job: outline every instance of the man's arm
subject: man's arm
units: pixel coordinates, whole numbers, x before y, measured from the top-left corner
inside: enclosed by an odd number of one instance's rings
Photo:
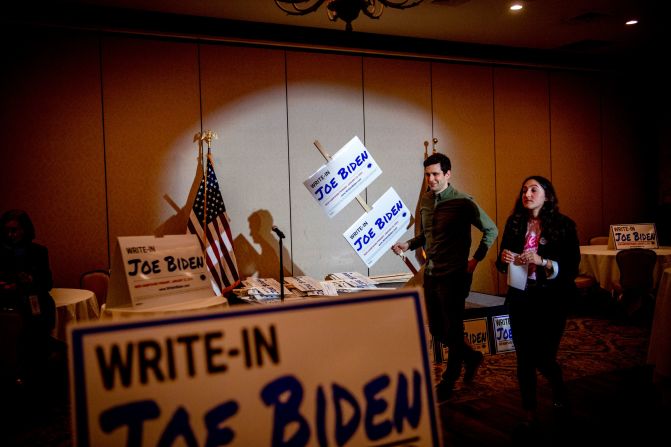
[[[477,262],[478,262],[485,258],[487,252],[492,246],[498,235],[498,230],[495,223],[493,221],[477,203],[473,202],[475,205],[477,210],[473,225],[482,232],[482,237],[478,246],[472,258]],[[470,266],[470,259],[469,261],[469,268]]]

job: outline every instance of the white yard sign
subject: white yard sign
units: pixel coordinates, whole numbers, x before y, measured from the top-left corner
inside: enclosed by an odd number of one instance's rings
[[[375,203],[371,211],[364,214],[351,226],[343,234],[362,261],[369,267],[375,264],[383,254],[388,253],[391,247],[405,232],[411,217],[410,212],[393,188],[389,188]]]
[[[230,445],[235,446],[366,446],[385,445],[441,446],[432,381],[433,370],[428,355],[420,288],[398,291],[376,292],[272,306],[242,306],[222,312],[71,326],[69,335],[72,412],[76,446]]]
[[[184,235],[168,235],[163,237],[145,236],[119,237],[112,270],[112,282],[107,307],[130,306],[128,305],[148,307],[176,302],[181,302],[213,296],[210,276],[196,235],[186,234]]]
[[[610,234],[609,247],[611,239],[614,243],[614,249],[641,248],[654,249],[659,248],[655,223],[640,223],[638,224],[610,225]]]
[[[353,199],[358,195],[380,175],[382,171],[358,137],[355,136],[333,156],[329,162],[321,167],[306,180],[304,181],[304,185],[330,218],[334,216],[340,211]]]

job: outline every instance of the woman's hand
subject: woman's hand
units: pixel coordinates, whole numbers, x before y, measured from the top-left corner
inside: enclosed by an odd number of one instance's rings
[[[516,256],[510,251],[506,249],[505,248],[502,252],[501,257],[501,261],[505,263],[516,263]]]
[[[532,264],[541,265],[542,261],[542,258],[536,253],[531,251],[527,251],[523,253],[518,257],[520,260],[520,264]]]

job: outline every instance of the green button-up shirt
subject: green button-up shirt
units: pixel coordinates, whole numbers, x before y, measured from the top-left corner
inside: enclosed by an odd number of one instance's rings
[[[410,249],[414,250],[423,246],[427,255],[426,274],[436,275],[465,270],[469,259],[471,240],[471,226],[478,228],[482,233],[482,237],[473,257],[480,262],[496,239],[498,232],[495,224],[478,204],[468,195],[460,192],[448,184],[448,188],[437,194],[430,191],[422,195],[420,203],[420,214],[422,225],[422,233],[408,241]]]

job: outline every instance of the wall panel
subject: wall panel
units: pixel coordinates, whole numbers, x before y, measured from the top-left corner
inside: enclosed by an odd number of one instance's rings
[[[656,170],[651,163],[654,159],[646,136],[636,132],[637,120],[645,116],[644,112],[633,114],[627,109],[635,103],[629,95],[631,91],[624,88],[621,80],[614,77],[604,84],[603,125],[603,184],[604,198],[603,215],[606,228],[612,224],[623,224],[649,221],[649,213],[646,212],[647,204],[651,197],[644,192],[651,189],[646,185],[654,181]]]
[[[322,210],[302,183],[326,161],[312,144],[317,139],[329,154],[333,155],[355,135],[364,141],[362,78],[362,57],[298,52],[287,52],[287,96],[289,139],[289,161],[291,180],[291,227],[294,269],[299,269],[318,279],[323,279],[324,275],[332,272],[353,271],[366,272],[365,265],[354,254],[352,249],[342,235],[349,226],[361,216],[364,209],[354,200],[330,220]]]
[[[550,76],[551,111],[550,115],[551,131],[552,179],[559,200],[560,210],[580,224],[578,230],[581,243],[586,244],[590,236],[605,235],[602,213],[603,203],[601,160],[600,94],[598,81],[593,75],[558,73]]]
[[[423,167],[424,141],[431,141],[431,105],[430,64],[425,62],[405,61],[396,59],[364,58],[364,105],[365,143],[384,172],[368,189],[368,202],[370,206],[392,186],[414,216],[423,176]],[[369,270],[372,275],[395,273],[411,273],[400,258],[389,251]],[[403,241],[414,236],[414,226],[399,239]]]
[[[283,260],[286,275],[292,275],[290,218],[289,169],[286,109],[285,51],[276,50],[208,45],[203,45],[200,51],[203,113],[203,128],[217,131],[219,138],[213,145],[215,167],[231,223],[238,266],[242,276],[279,277],[279,242],[271,229],[274,224],[285,233]]]
[[[434,136],[438,139],[437,151],[445,153],[452,161],[452,174],[450,182],[456,189],[470,194],[492,219],[496,222],[496,194],[494,154],[492,69],[488,67],[438,63],[432,63]],[[497,293],[497,274],[494,264],[496,253],[496,242],[488,253],[487,258],[480,263],[474,275],[472,289],[484,293]],[[472,253],[474,252],[482,236],[480,231],[472,229]]]
[[[512,210],[523,180],[530,175],[541,175],[551,179],[550,129],[548,78],[547,72],[505,68],[494,68],[494,127],[496,174],[497,218],[499,229],[502,234],[506,221]],[[506,290],[506,281],[503,275],[499,275],[499,293]]]
[[[195,44],[155,41],[129,38],[105,37],[103,41],[103,86],[111,248],[115,250],[117,236],[180,234],[185,232],[189,211],[188,196],[198,179],[198,147],[193,141],[194,135],[200,131],[200,112],[197,49]]]
[[[104,268],[108,266],[104,154],[103,147],[98,39],[92,36],[74,36],[58,33],[41,34],[32,31],[31,35],[12,34],[14,40],[2,42],[4,59],[12,62],[5,65],[0,81],[2,104],[0,111],[0,139],[4,146],[0,153],[0,213],[11,208],[25,209],[34,221],[38,241],[48,247],[56,287],[77,287],[80,272],[94,268]]]

